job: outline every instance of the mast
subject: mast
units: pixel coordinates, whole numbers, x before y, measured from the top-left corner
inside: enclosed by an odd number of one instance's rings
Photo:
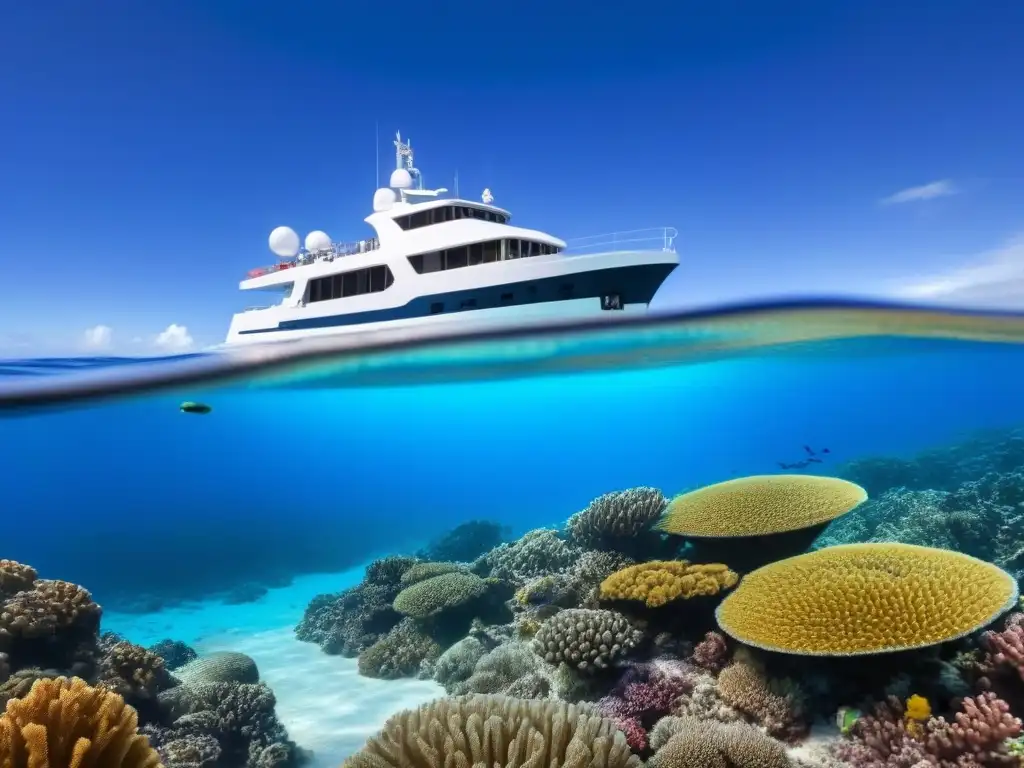
[[[394,142],[396,149],[396,169],[405,169],[415,181],[417,189],[423,190],[423,183],[420,171],[414,167],[413,160],[413,152],[410,141],[403,142],[400,135],[400,132],[396,132],[396,139]]]

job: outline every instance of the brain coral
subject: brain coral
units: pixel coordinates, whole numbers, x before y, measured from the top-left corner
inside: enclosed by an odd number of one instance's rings
[[[722,564],[693,565],[686,561],[651,561],[622,569],[614,573],[602,582],[600,589],[601,598],[608,600],[640,600],[650,607],[658,607],[677,599],[687,599],[691,597],[717,595],[721,590],[733,587],[738,582],[738,575]]]
[[[161,759],[145,737],[137,734],[138,717],[134,709],[125,705],[121,696],[100,688],[92,688],[80,678],[61,678],[38,680],[25,698],[10,700],[0,721],[0,765],[4,768],[57,768],[87,766],[101,766],[105,768],[159,768]]]
[[[852,510],[867,498],[864,488],[841,479],[806,475],[764,475],[744,477],[708,486],[677,496],[672,500],[655,528],[666,533],[690,537],[732,537],[757,536],[798,530],[826,523]]]
[[[772,563],[747,575],[736,589],[719,606],[716,613],[720,627],[736,639],[751,646],[793,654],[829,656],[872,654],[924,647],[961,637],[991,622],[1016,603],[1018,590],[1014,577],[993,565],[953,551],[893,543],[869,543],[835,546]]]
[[[416,583],[402,590],[396,597],[393,604],[394,609],[400,613],[415,618],[425,618],[451,608],[456,607],[484,593],[487,587],[486,582],[474,574],[463,572],[451,572],[435,576]]]
[[[557,664],[564,662],[583,671],[590,671],[596,668],[606,668],[610,662],[632,650],[641,637],[641,632],[632,625],[626,617],[614,611],[604,610],[570,609],[560,612],[544,622],[537,632],[534,642],[535,651],[550,663]]]
[[[632,754],[623,735],[612,722],[602,717],[589,706],[555,701],[532,701],[497,695],[472,695],[432,701],[414,710],[403,711],[389,718],[379,734],[369,739],[363,749],[343,762],[343,768],[441,768],[445,766],[500,766],[510,768],[554,766],[600,768],[641,768],[641,760]]]
[[[173,674],[186,684],[216,682],[259,683],[259,673],[255,661],[246,654],[232,651],[222,651],[208,654],[182,665]]]

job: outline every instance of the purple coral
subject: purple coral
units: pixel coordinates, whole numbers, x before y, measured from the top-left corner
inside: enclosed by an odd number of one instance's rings
[[[941,717],[931,719],[923,725],[909,724],[903,716],[903,704],[894,697],[876,706],[874,714],[862,718],[851,728],[851,740],[840,742],[835,749],[836,756],[858,768],[915,768],[919,766],[942,768],[990,768],[1019,764],[1019,760],[1008,753],[1005,742],[1020,735],[1022,731],[1021,721],[1010,713],[1008,704],[989,691],[976,697],[966,697],[952,724]]]
[[[655,659],[647,662],[631,665],[624,673],[611,693],[598,701],[597,706],[602,714],[616,722],[626,735],[631,747],[636,751],[642,751],[635,745],[647,743],[646,729],[652,726],[658,719],[672,711],[681,697],[694,689],[695,671],[688,663],[674,659]]]
[[[697,666],[716,674],[722,670],[728,661],[728,647],[724,636],[720,632],[708,631],[701,642],[696,645],[692,654],[692,660]]]

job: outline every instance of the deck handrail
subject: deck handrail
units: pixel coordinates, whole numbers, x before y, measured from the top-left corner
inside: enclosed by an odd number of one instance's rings
[[[375,237],[366,240],[346,242],[332,242],[329,248],[311,252],[303,248],[296,256],[289,259],[282,259],[279,263],[259,267],[249,270],[246,277],[250,279],[278,272],[290,268],[307,265],[319,261],[332,261],[336,258],[370,252],[379,248],[379,239]]]
[[[674,241],[679,232],[673,227],[657,227],[617,232],[569,239],[563,253],[571,254],[601,249],[628,250],[658,250],[675,253]]]

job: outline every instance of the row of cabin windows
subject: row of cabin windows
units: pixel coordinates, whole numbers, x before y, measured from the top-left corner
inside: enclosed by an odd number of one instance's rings
[[[420,274],[460,268],[484,263],[558,253],[560,249],[555,246],[544,243],[515,239],[506,239],[472,244],[455,248],[410,256],[409,260],[415,271]]]
[[[405,216],[398,217],[394,219],[403,230],[409,230],[440,223],[462,219],[476,219],[503,224],[507,223],[508,216],[502,213],[466,206],[446,206],[416,212]]]
[[[307,301],[312,302],[328,300],[383,291],[394,283],[393,275],[386,265],[376,266],[353,270],[310,280]]]

